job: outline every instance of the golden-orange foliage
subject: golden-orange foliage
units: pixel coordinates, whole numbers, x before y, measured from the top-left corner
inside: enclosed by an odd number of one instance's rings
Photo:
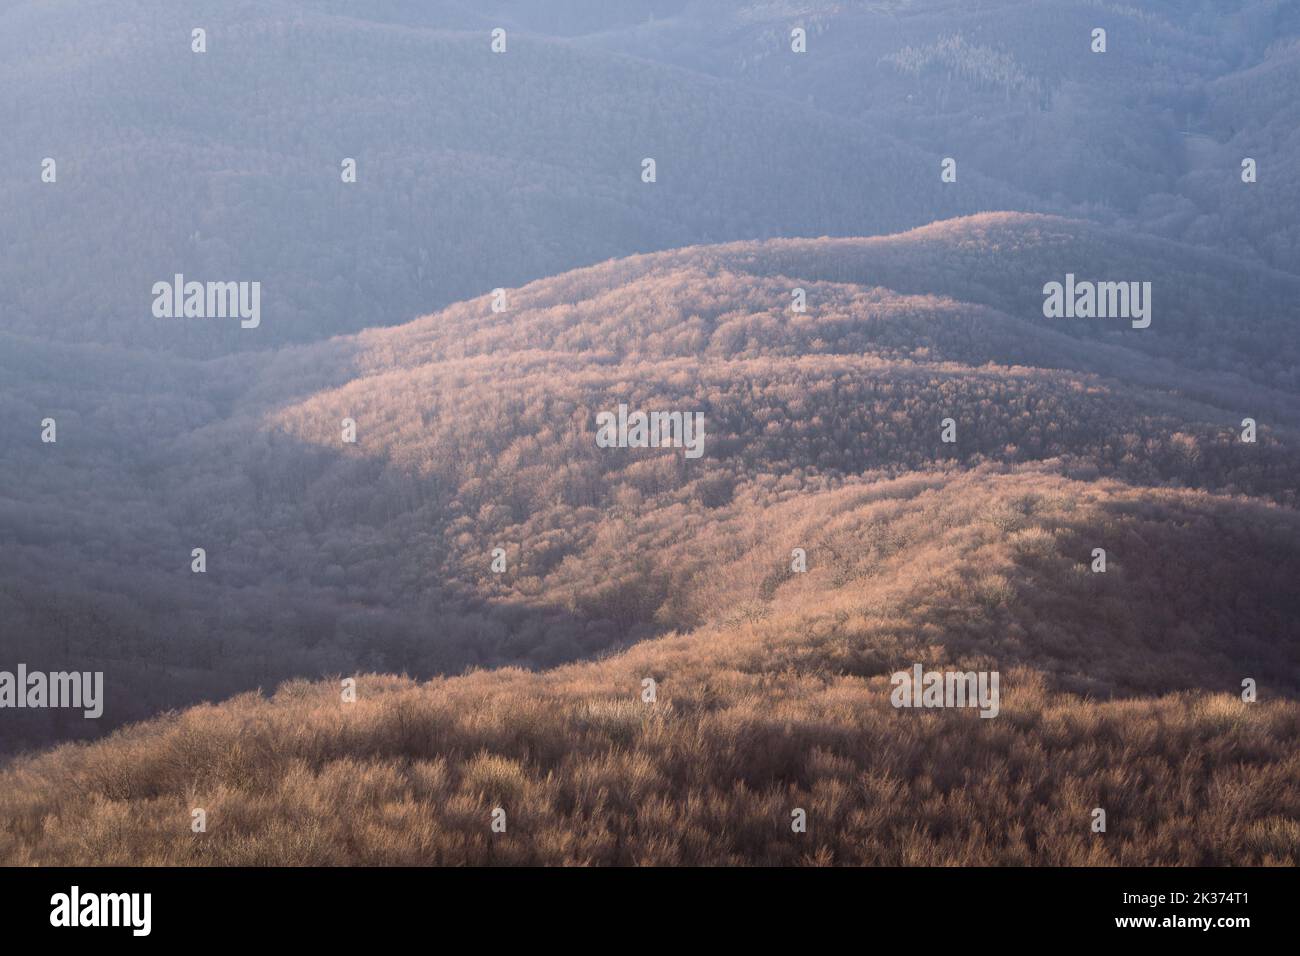
[[[270,699],[252,693],[129,728],[105,740],[17,761],[0,775],[0,859],[7,863],[323,864],[734,864],[1294,864],[1300,857],[1300,705],[1281,696],[1295,632],[1287,621],[1256,640],[1288,644],[1249,675],[1222,661],[1263,654],[1247,636],[1164,627],[1161,608],[1171,599],[1189,602],[1178,617],[1226,600],[1209,574],[1181,593],[1151,568],[1163,562],[1173,576],[1198,527],[1213,525],[1218,546],[1233,548],[1232,526],[1278,546],[1232,586],[1242,606],[1265,599],[1277,582],[1260,570],[1269,562],[1293,573],[1298,540],[1289,510],[1195,493],[1138,491],[1102,481],[1084,486],[1035,469],[987,470],[962,477],[918,476],[774,504],[766,522],[709,538],[724,570],[695,576],[699,600],[733,610],[690,631],[639,644],[603,660],[537,673],[508,668],[419,683],[393,676],[361,676],[356,704],[342,703],[337,683],[288,682]],[[890,707],[888,674],[917,660],[933,667],[1002,669],[1002,711],[987,721],[970,711],[907,711]],[[1087,572],[1085,544],[1110,543],[1115,562],[1105,576]],[[778,560],[799,542],[809,549],[807,575],[778,574]],[[1241,675],[1260,679],[1262,702],[1244,704],[1235,693]],[[1090,832],[1092,808],[1107,809],[1108,832]],[[190,832],[190,811],[203,807],[209,832]],[[808,833],[791,832],[792,809],[808,811]],[[640,698],[646,676],[660,682],[655,704]],[[490,813],[506,810],[507,832],[491,832]],[[1255,525],[1282,524],[1272,540]],[[1151,641],[1126,658],[1126,643]]]

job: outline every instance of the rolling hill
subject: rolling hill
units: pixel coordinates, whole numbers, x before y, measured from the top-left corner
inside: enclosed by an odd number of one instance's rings
[[[693,247],[611,261],[507,290],[504,313],[480,296],[405,324],[309,344],[208,359],[3,334],[0,421],[7,481],[0,502],[0,611],[7,654],[33,668],[105,671],[105,717],[81,722],[60,711],[7,711],[0,789],[0,861],[7,863],[676,863],[1295,864],[1300,714],[1300,517],[1296,516],[1296,277],[1231,257],[1062,217],[993,212],[876,238],[776,240]],[[913,666],[1001,673],[999,718],[890,707],[890,677]],[[1042,285],[1065,274],[1152,282],[1152,322],[1044,318]],[[619,405],[703,414],[702,450],[598,448],[596,415]],[[40,444],[37,424],[55,417],[59,441]],[[341,700],[339,677],[357,678],[357,702]],[[1257,418],[1257,442],[1241,441],[1242,418]],[[1110,815],[1106,834],[1089,830],[1096,807]],[[190,831],[193,808],[208,812],[208,832]],[[190,571],[193,547],[206,549],[206,573]],[[497,808],[510,820],[505,834],[489,829]]]
[[[1268,675],[1294,674],[1296,597],[1287,587],[1300,567],[1295,513],[1191,491],[1137,489],[1111,481],[1074,482],[1036,465],[914,475],[813,493],[772,494],[698,533],[692,548],[704,565],[684,597],[722,612],[702,626],[642,643],[603,660],[544,671],[494,670],[420,683],[392,676],[360,676],[356,703],[343,703],[338,682],[285,684],[270,698],[251,693],[132,727],[103,740],[13,762],[0,776],[0,860],[10,864],[721,864],[1295,864],[1300,703]],[[1003,694],[996,720],[961,711],[918,712],[890,707],[889,673],[912,665],[1001,670]],[[1088,571],[1088,548],[1100,540],[1115,550],[1117,564],[1103,576]],[[786,572],[787,544],[808,546],[807,574]],[[1262,700],[1248,705],[1235,695],[1243,676],[1258,677]],[[1089,830],[1097,807],[1109,814],[1105,834]],[[207,832],[191,832],[192,810],[206,812]],[[807,813],[807,833],[791,831],[791,814]],[[654,702],[642,698],[647,677],[657,682]],[[489,827],[497,811],[505,812],[505,832]]]
[[[871,0],[546,0],[239,0],[216,5],[187,0],[0,1],[0,865],[215,864],[1296,865],[1300,860],[1300,245],[1299,5],[1283,0]],[[257,287],[259,318],[156,317],[154,286],[177,278]],[[83,720],[74,708],[12,706],[10,670],[103,672],[103,717]],[[627,445],[629,412],[677,426],[674,441]],[[899,700],[918,672],[947,675],[954,700]]]
[[[152,1],[132,5],[10,2],[1,5],[0,198],[8,226],[0,236],[0,329],[72,344],[107,343],[205,358],[325,338],[383,322],[396,325],[434,307],[625,254],[697,243],[785,235],[859,234],[889,231],[992,208],[1035,208],[1033,198],[973,172],[958,191],[939,182],[937,157],[868,126],[783,103],[725,80],[528,31],[512,36],[505,54],[492,54],[483,17],[446,4],[423,9],[428,25],[403,21],[400,8],[371,20],[347,7],[284,2],[225,5]],[[180,273],[196,281],[260,281],[264,322],[254,331],[220,320],[196,326],[153,318],[151,287]],[[191,29],[207,30],[207,52],[191,52]],[[56,160],[57,182],[41,182],[43,159]],[[343,159],[357,160],[356,183],[342,182]],[[642,182],[642,160],[656,160],[656,182]]]
[[[1046,209],[1243,255],[1295,272],[1300,251],[1293,211],[1300,200],[1300,181],[1294,170],[1300,8],[1287,2],[1151,0],[1138,4],[1104,4],[1086,0],[995,0],[978,3],[930,0],[860,3],[815,2],[792,4],[702,1],[653,5],[655,16],[632,16],[613,25],[575,15],[566,23],[571,35],[590,48],[629,53],[731,80],[863,126],[887,128],[904,140],[1029,193]],[[1250,187],[1242,184],[1240,163],[1245,156],[1255,158],[1262,173]],[[790,53],[790,31],[797,26],[807,31],[807,54]],[[1092,53],[1092,30],[1107,30],[1107,52]]]
[[[783,5],[745,2],[649,2],[606,6],[575,0],[539,4],[388,1],[365,5],[266,0],[216,8],[193,2],[115,4],[0,2],[0,199],[8,226],[0,236],[0,330],[69,344],[104,343],[202,358],[323,340],[378,324],[400,325],[426,310],[619,256],[735,240],[881,234],[996,208],[1058,212],[1296,271],[1293,84],[1300,24],[1289,5],[1266,2],[1100,7],[1084,0]],[[261,281],[265,321],[255,332],[217,321],[197,326],[153,319],[151,286],[179,274],[202,281]],[[1112,42],[1105,57],[1087,52],[1088,32],[1104,20]],[[798,22],[811,34],[808,54],[790,53],[788,32]],[[1257,158],[1260,181],[1246,187],[1239,178],[1242,157]],[[492,54],[488,35],[498,25],[510,33],[507,54]],[[938,162],[958,158],[959,182],[941,183]],[[190,52],[190,30],[208,30],[208,52]],[[641,182],[643,158],[657,160],[657,182]],[[341,182],[341,162],[357,160],[357,182]],[[45,158],[57,161],[57,182],[40,181]]]
[[[788,499],[917,474],[942,483],[978,469],[1038,471],[1078,482],[1104,478],[1130,488],[1209,492],[1223,509],[1240,499],[1282,521],[1296,504],[1295,336],[1287,331],[1295,278],[1220,256],[1054,217],[991,213],[870,240],[774,240],[687,249],[609,262],[508,291],[506,313],[492,313],[490,297],[467,301],[403,326],[247,356],[205,361],[9,337],[0,415],[7,449],[0,584],[9,653],[33,666],[105,669],[110,706],[102,722],[62,722],[46,711],[11,714],[6,745],[17,750],[284,680],[361,671],[432,677],[473,667],[550,666],[616,651],[665,632],[694,632],[753,598],[715,593],[708,541],[771,525],[768,509]],[[1196,612],[1223,629],[1218,640],[1241,639],[1278,687],[1294,686],[1294,632],[1285,611],[1286,547],[1245,542],[1224,561],[1245,561],[1261,587],[1280,594],[1228,610]],[[1069,268],[1082,274],[1156,276],[1152,326],[1042,318],[1041,283]],[[594,440],[596,414],[619,406],[703,412],[704,454],[693,460],[674,449],[598,449]],[[1145,636],[1130,627],[1122,640],[1177,642],[1176,615]],[[1154,689],[1184,689],[1199,669],[1181,661]],[[59,422],[57,445],[36,442],[36,423],[49,414]],[[1239,440],[1245,416],[1258,419],[1258,442]],[[791,288],[806,289],[808,312],[792,313]],[[206,549],[207,572],[190,572],[192,548]],[[491,572],[493,549],[505,551],[507,573]],[[342,442],[343,419],[356,422],[356,444]],[[941,441],[945,418],[956,425],[956,442]],[[1228,644],[1212,660],[1234,659]]]

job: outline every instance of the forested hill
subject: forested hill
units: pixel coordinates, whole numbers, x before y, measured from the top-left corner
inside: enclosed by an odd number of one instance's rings
[[[1283,0],[872,0],[545,0],[137,0],[0,0],[0,695],[27,674],[103,674],[102,717],[41,703],[0,708],[0,864],[1296,864],[1300,859],[1300,216],[1300,4]],[[916,668],[1002,686],[995,709],[899,707],[890,686]],[[246,304],[254,316],[181,316],[184,282],[200,282],[190,312]],[[626,425],[639,415],[663,441],[637,441]]]
[[[287,682],[271,697],[254,693],[160,717],[89,745],[68,745],[0,767],[0,862],[11,864],[361,865],[566,864],[1295,865],[1300,766],[1295,674],[1299,526],[1293,511],[1193,492],[1064,479],[1043,467],[900,478],[815,492],[772,477],[702,522],[683,505],[637,517],[613,515],[598,534],[616,563],[633,549],[647,573],[677,574],[671,614],[701,613],[701,623],[595,661],[535,673],[512,668],[420,682],[390,674],[356,674],[355,702],[344,702],[339,680]],[[967,709],[915,712],[890,707],[890,675],[919,661],[931,668],[1001,671],[1000,714],[990,721]],[[1104,541],[1115,560],[1105,575],[1089,572],[1089,550]],[[791,808],[805,808],[812,825],[804,836],[790,830]],[[1243,676],[1259,682],[1260,700],[1247,704],[1238,696]],[[1109,813],[1104,839],[1087,828],[1095,806]],[[808,571],[790,573],[791,548],[807,549]],[[206,833],[190,831],[195,807],[206,811]],[[509,829],[493,833],[486,822],[504,811]]]
[[[557,9],[571,12],[560,27],[592,48],[627,52],[726,78],[867,126],[879,126],[923,149],[959,159],[962,169],[987,174],[1036,197],[1047,208],[1254,258],[1290,272],[1300,265],[1300,179],[1293,158],[1300,150],[1300,4],[1271,0],[1147,0],[1128,4],[1075,0],[887,0],[863,4],[816,0],[793,5],[733,0],[693,0],[635,5],[615,22],[590,15],[587,0],[546,4],[537,21],[552,23]],[[807,55],[789,55],[790,32],[797,26],[807,31]],[[1256,160],[1259,178],[1249,186],[1240,179],[1244,158]],[[1094,30],[1106,30],[1106,53],[1093,52]]]
[[[747,527],[774,501],[914,473],[953,476],[969,469],[1037,467],[1076,480],[1105,477],[1129,486],[1249,496],[1259,516],[1288,514],[1296,495],[1295,277],[1217,255],[1056,217],[988,214],[872,239],[778,240],[686,249],[614,261],[506,290],[503,313],[484,295],[395,328],[210,362],[9,337],[0,351],[0,436],[7,451],[0,548],[0,601],[14,659],[106,669],[111,706],[102,724],[57,729],[33,711],[11,721],[19,745],[295,677],[366,669],[430,676],[476,665],[555,665],[736,611],[733,603],[713,599],[705,557],[693,549],[721,523]],[[1067,273],[1152,281],[1152,321],[1044,318],[1042,285]],[[704,453],[691,461],[672,449],[601,450],[595,443],[596,415],[620,405],[703,414]],[[1268,644],[1286,620],[1271,598],[1239,629],[1262,637],[1273,674],[1283,674],[1292,643]],[[58,420],[58,444],[38,443],[33,431],[46,416]],[[1257,554],[1285,568],[1288,552],[1261,538]],[[192,548],[206,549],[207,572],[191,573]],[[493,549],[505,551],[509,574],[490,572]],[[1241,441],[1245,418],[1257,422],[1256,442]],[[343,442],[344,419],[356,423],[356,443]],[[794,290],[804,290],[806,311],[795,311]]]
[[[319,339],[379,324],[397,324],[443,304],[621,255],[696,243],[784,235],[869,235],[990,208],[1033,208],[1033,197],[972,170],[957,189],[939,181],[939,156],[908,146],[881,125],[851,122],[704,74],[524,31],[509,36],[506,54],[493,54],[488,29],[468,29],[477,18],[451,15],[436,27],[373,21],[296,2],[224,5],[148,0],[127,5],[17,4],[0,9],[4,88],[0,96],[0,199],[7,226],[0,235],[0,329],[67,342],[114,343],[204,357]],[[196,327],[153,318],[151,286],[179,274],[197,281],[260,280],[264,322],[255,330],[218,320]],[[207,29],[207,53],[190,51],[194,27]],[[42,159],[56,160],[57,182],[41,182]],[[341,163],[356,160],[356,182],[344,183]],[[646,158],[656,160],[654,183],[641,179]]]

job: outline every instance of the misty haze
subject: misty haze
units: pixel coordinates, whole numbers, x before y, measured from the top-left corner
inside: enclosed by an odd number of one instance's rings
[[[0,864],[1289,865],[1300,862],[1300,8],[1278,0],[753,2],[749,0],[323,0],[0,3]]]

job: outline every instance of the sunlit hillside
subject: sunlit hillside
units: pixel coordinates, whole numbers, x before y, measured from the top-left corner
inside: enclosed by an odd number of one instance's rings
[[[1296,866],[1300,861],[1300,103],[1300,3],[1287,0],[239,0],[0,0],[0,870],[7,866],[536,865]],[[1155,901],[1092,871],[1061,892],[1032,873],[1027,894],[976,875],[979,915],[1027,931],[1035,893],[1053,897],[1055,927],[1150,925],[1167,902],[1180,926],[1248,926],[1247,889],[1188,874]],[[121,924],[149,936],[152,893],[90,887],[54,893],[50,926]],[[158,884],[159,939],[190,916],[170,875]],[[932,920],[934,873],[897,897]]]
[[[391,676],[361,676],[355,703],[343,703],[339,681],[289,683],[269,699],[253,694],[158,719],[90,746],[75,745],[13,764],[0,778],[0,859],[7,863],[400,864],[519,863],[1290,864],[1300,858],[1300,761],[1294,748],[1300,713],[1294,697],[1296,595],[1286,587],[1300,571],[1300,529],[1289,510],[1193,492],[1140,490],[1111,481],[1078,482],[1056,476],[1050,466],[984,467],[964,476],[932,473],[802,495],[774,493],[668,552],[679,565],[698,565],[676,591],[709,621],[598,661],[537,673],[506,669],[419,683]],[[1001,712],[989,721],[970,711],[928,712],[891,708],[889,674],[913,665],[1002,670]],[[1114,550],[1115,565],[1104,575],[1089,572],[1088,549],[1100,541]],[[788,573],[788,545],[807,547],[809,571]],[[1262,700],[1243,704],[1237,693],[1243,676],[1258,680]],[[1105,834],[1088,826],[1098,806],[1109,814]],[[207,812],[208,832],[190,831],[195,808]],[[791,813],[807,813],[807,833],[792,832]],[[497,810],[504,811],[505,832],[488,828]],[[657,682],[654,702],[643,697],[647,677]]]
[[[55,722],[58,712],[12,712],[6,749],[106,729],[125,720],[294,678],[363,671],[435,676],[474,666],[554,666],[733,613],[736,602],[703,589],[702,580],[721,573],[702,544],[720,529],[765,525],[771,503],[912,473],[1040,463],[1077,480],[1109,477],[1135,488],[1199,489],[1294,507],[1297,475],[1294,316],[1284,308],[1295,278],[1068,220],[997,214],[876,239],[780,241],[697,248],[607,263],[507,291],[505,313],[493,313],[490,296],[459,304],[404,326],[238,360],[195,362],[11,339],[0,419],[10,450],[0,584],[11,654],[34,665],[105,669],[110,706],[103,722]],[[1109,275],[1119,261],[1156,282],[1152,325],[1042,318],[1041,283],[1068,270]],[[596,414],[619,406],[701,412],[705,427],[698,459],[672,449],[599,449],[595,441]],[[60,422],[57,446],[32,444],[26,425],[50,414]],[[1240,441],[1243,418],[1258,420],[1257,442]],[[206,549],[207,572],[191,573],[193,547]],[[1224,335],[1237,315],[1253,317],[1239,335]],[[794,288],[805,290],[807,312],[793,312]],[[356,422],[356,443],[343,442],[343,420]],[[505,573],[492,572],[494,549],[504,551]],[[955,441],[941,440],[944,420],[952,419]]]

